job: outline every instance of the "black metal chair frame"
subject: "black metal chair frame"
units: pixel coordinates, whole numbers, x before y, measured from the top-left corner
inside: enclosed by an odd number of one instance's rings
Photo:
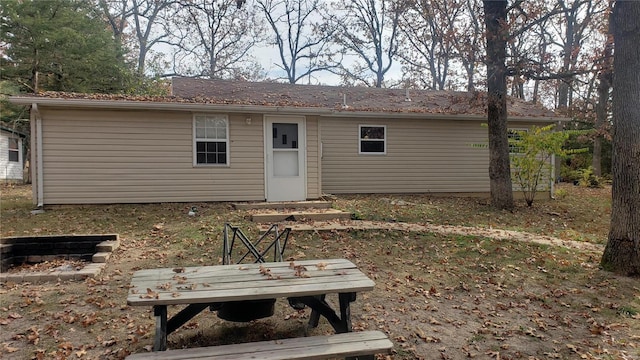
[[[284,253],[288,240],[291,229],[286,227],[283,232],[279,232],[277,224],[271,225],[267,231],[253,243],[240,228],[225,222],[223,233],[223,265],[230,265],[234,263],[239,264],[250,256],[254,258],[254,263],[263,263],[267,262],[268,254],[273,249],[273,262],[282,262]],[[273,315],[274,306],[276,299],[266,299],[264,300],[250,300],[215,304],[211,304],[210,309],[213,311],[218,311],[218,317],[227,320],[245,322]],[[246,252],[236,261],[232,260],[234,245],[241,243],[246,248]],[[263,250],[259,250],[258,246],[267,239],[271,240]],[[304,305],[300,303],[299,307]]]
[[[266,262],[267,254],[273,248],[273,262],[282,262],[284,253],[288,240],[291,228],[286,228],[279,233],[277,224],[273,224],[254,244],[242,231],[239,227],[225,223],[223,233],[224,233],[223,246],[223,264],[228,265],[232,264],[232,252],[237,239],[247,248],[247,252],[238,259],[235,263],[240,264],[247,256],[252,255],[255,259],[254,263],[262,263]],[[257,248],[260,243],[273,234],[274,239],[265,249],[261,251]],[[230,232],[232,235],[230,240],[229,238]]]

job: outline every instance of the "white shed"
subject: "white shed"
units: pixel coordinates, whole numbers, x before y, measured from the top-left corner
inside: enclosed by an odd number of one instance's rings
[[[0,127],[0,179],[6,181],[23,181],[24,150],[24,141],[26,135],[11,129],[4,127]]]

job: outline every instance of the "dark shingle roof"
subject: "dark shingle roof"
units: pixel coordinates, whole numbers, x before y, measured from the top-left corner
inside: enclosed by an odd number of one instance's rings
[[[316,107],[319,113],[345,114],[347,117],[349,112],[374,113],[378,116],[393,113],[411,115],[428,114],[450,116],[464,115],[477,116],[486,115],[486,92],[462,92],[392,89],[361,87],[347,87],[287,84],[268,82],[255,82],[185,78],[172,78],[172,96],[140,96],[116,94],[92,94],[53,92],[45,92],[22,97],[18,102],[26,102],[34,98],[44,98],[54,100],[82,100],[110,102],[109,106],[117,106],[117,102],[122,101],[131,104],[139,103],[143,107],[145,103],[164,104],[227,105],[265,107],[266,112],[280,107],[303,108],[305,113],[313,112]],[[561,119],[551,111],[538,104],[534,104],[510,97],[507,104],[509,118],[537,118],[545,121]],[[76,101],[73,106],[81,106]],[[407,95],[412,101],[406,101]]]
[[[409,90],[408,96],[412,101],[406,101],[407,90],[361,87],[344,87],[313,85],[304,85],[263,82],[255,82],[185,78],[172,78],[172,94],[177,97],[193,99],[197,102],[216,102],[233,104],[273,106],[316,107],[350,111],[393,112],[447,114],[470,114],[479,115],[486,114],[486,93],[476,92],[468,92]],[[507,107],[510,116],[555,117],[554,113],[538,104],[532,104],[516,98],[509,98]],[[348,108],[342,108],[345,101]]]

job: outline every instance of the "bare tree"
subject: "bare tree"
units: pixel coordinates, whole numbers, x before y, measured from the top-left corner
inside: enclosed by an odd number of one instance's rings
[[[485,84],[479,73],[484,65],[484,32],[482,16],[482,0],[453,0],[449,1],[427,0],[406,0],[403,4],[399,26],[399,46],[398,57],[403,65],[403,75],[407,83],[420,88],[439,89],[453,89],[464,88],[468,91],[475,91],[476,86]]]
[[[171,9],[172,5],[176,4],[178,0],[132,0],[132,12],[135,34],[137,41],[138,56],[137,59],[137,72],[142,76],[145,72],[147,56],[154,45],[163,42],[168,38],[171,31],[171,25],[170,20],[176,12],[176,9]]]
[[[604,22],[603,17],[607,9],[606,2],[589,0],[524,1],[515,1],[509,13],[509,20],[511,35],[509,43],[508,66],[508,74],[515,77],[513,84],[514,95],[523,97],[523,84],[530,80],[534,80],[534,93],[532,97],[537,100],[539,96],[535,89],[539,87],[541,81],[554,81],[557,85],[555,98],[556,108],[565,111],[571,106],[575,88],[589,83],[589,78],[594,75],[595,52],[600,56],[600,45],[595,34]],[[578,78],[585,75],[584,79]]]
[[[112,30],[117,44],[121,46],[123,45],[123,36],[127,23],[127,19],[132,15],[131,6],[128,0],[97,0],[96,4],[104,15]]]
[[[353,57],[357,60],[353,66],[340,65],[339,72],[345,82],[355,82],[374,87],[383,87],[386,73],[391,69],[398,50],[398,31],[399,17],[403,10],[402,3],[388,0],[353,0],[346,2],[333,2],[333,9],[343,15],[336,22],[338,29],[334,41],[346,57]]]
[[[457,56],[455,46],[456,39],[459,35],[457,31],[456,23],[464,16],[464,4],[463,0],[448,1],[413,0],[407,1],[406,10],[402,12],[400,24],[400,42],[406,44],[398,55],[405,67],[405,73],[423,84],[419,87],[439,90],[444,90],[447,86],[451,73],[452,62]],[[430,75],[425,78],[425,74]]]
[[[130,61],[134,65],[137,72],[140,76],[144,76],[147,66],[148,58],[152,48],[166,39],[173,30],[172,16],[178,10],[175,6],[179,0],[96,0],[99,7],[113,31],[114,37],[119,45],[129,51]]]
[[[613,177],[611,223],[608,241],[601,260],[603,268],[618,273],[631,276],[640,276],[640,123],[640,79],[638,72],[640,65],[640,54],[637,47],[640,42],[640,2],[617,0],[615,4],[611,24],[613,28],[614,39],[613,114],[614,119],[613,138]]]
[[[610,97],[613,80],[613,38],[610,15],[607,18],[607,22],[602,31],[607,35],[604,40],[604,44],[602,52],[602,58],[596,66],[599,70],[596,77],[598,82],[597,89],[597,101],[595,107],[595,121],[594,123],[595,133],[593,141],[592,167],[594,176],[602,176],[602,143],[605,136],[609,134],[608,130],[610,110]],[[613,7],[613,2],[611,1],[609,6]]]
[[[334,33],[334,28],[331,26],[332,22],[323,17],[328,13],[325,3],[320,0],[257,0],[257,5],[262,11],[272,31],[273,43],[278,47],[280,63],[276,65],[286,73],[286,78],[289,83],[296,83],[305,77],[309,77],[316,72],[328,70],[336,66],[327,63],[332,54],[330,46],[330,41]]]
[[[563,11],[563,21],[560,28],[564,28],[564,34],[560,34],[561,41],[557,43],[562,49],[562,66],[559,73],[568,73],[574,71],[577,63],[587,30],[594,14],[594,5],[592,0],[575,0],[568,2],[564,0],[556,0]],[[571,90],[574,78],[570,76],[559,79],[558,90],[557,107],[560,109],[565,109],[571,106],[572,93]]]
[[[458,22],[458,28],[459,36],[454,37],[454,45],[457,51],[458,59],[465,71],[467,83],[466,88],[467,91],[475,91],[476,83],[475,79],[478,74],[479,67],[483,66],[483,54],[485,53],[484,42],[484,29],[481,27],[483,22],[481,18],[482,8],[480,0],[465,0],[464,4],[467,16],[461,18]]]
[[[239,9],[236,3],[228,1],[192,0],[181,0],[182,11],[173,18],[175,22],[173,36],[168,42],[175,47],[173,54],[173,73],[168,75],[191,76],[213,78],[234,78],[243,77],[250,74],[246,69],[255,69],[258,64],[252,63],[248,55],[249,51],[262,39],[263,28],[260,21],[252,10],[243,8]]]

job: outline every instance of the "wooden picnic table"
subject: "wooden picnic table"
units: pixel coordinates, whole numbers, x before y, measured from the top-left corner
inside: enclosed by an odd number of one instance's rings
[[[166,350],[167,335],[175,330],[205,309],[225,302],[283,298],[291,298],[308,306],[313,310],[308,324],[312,327],[318,326],[319,316],[325,317],[337,333],[351,332],[350,303],[355,301],[357,292],[372,290],[375,284],[348,259],[328,259],[326,260],[306,260],[291,262],[270,262],[266,263],[148,269],[136,271],[133,275],[127,303],[132,306],[153,306],[157,324],[153,351]],[[325,300],[326,294],[338,294],[339,310],[334,310]],[[187,305],[171,319],[167,319],[167,305]]]

